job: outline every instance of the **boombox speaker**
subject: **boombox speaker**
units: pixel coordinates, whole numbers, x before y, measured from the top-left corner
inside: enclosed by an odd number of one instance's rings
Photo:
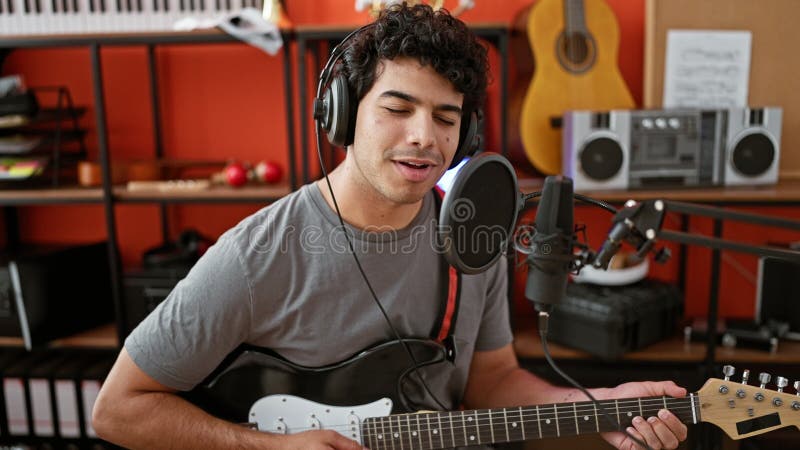
[[[728,110],[728,114],[725,152],[724,184],[730,186],[740,185],[771,184],[777,183],[780,152],[780,141],[782,118],[782,108],[771,107],[769,108],[736,108]]]
[[[612,189],[627,189],[629,176],[630,111],[595,112],[585,111],[575,111],[564,115],[563,130],[563,150],[564,174],[573,179],[575,190]]]

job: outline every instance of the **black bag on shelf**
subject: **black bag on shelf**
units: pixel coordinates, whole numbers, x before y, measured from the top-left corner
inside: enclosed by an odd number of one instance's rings
[[[39,106],[36,97],[32,91],[28,91],[21,93],[12,93],[8,95],[0,97],[0,116],[13,115],[17,115],[29,117],[35,117],[39,110]]]
[[[637,350],[674,334],[682,317],[683,298],[678,288],[671,284],[647,279],[634,284],[625,286],[605,286],[581,283],[570,283],[563,302],[555,306],[550,319],[549,337],[554,342],[585,351],[604,360],[616,360],[626,352]]]
[[[114,321],[110,271],[108,265],[108,247],[106,241],[88,244],[48,245],[26,245],[17,251],[7,251],[0,254],[0,336],[21,337],[27,348],[43,345],[51,340],[93,328]]]

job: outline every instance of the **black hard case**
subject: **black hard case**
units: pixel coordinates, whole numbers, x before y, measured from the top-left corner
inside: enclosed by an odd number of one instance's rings
[[[683,307],[683,297],[677,286],[654,280],[644,280],[631,285],[612,287],[581,283],[569,283],[564,301],[554,307],[550,320],[549,338],[554,342],[578,349],[605,360],[616,360],[629,351],[637,350],[674,334],[682,317]]]

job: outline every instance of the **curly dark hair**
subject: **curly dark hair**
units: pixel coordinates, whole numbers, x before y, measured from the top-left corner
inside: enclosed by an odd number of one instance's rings
[[[465,115],[477,110],[484,102],[488,80],[488,60],[486,47],[482,45],[463,22],[453,17],[445,10],[434,11],[428,4],[407,5],[403,3],[389,6],[382,12],[373,25],[367,27],[352,38],[343,52],[337,72],[346,76],[350,90],[359,103],[375,82],[378,61],[385,59],[392,60],[397,57],[412,57],[424,65],[430,65],[433,69],[451,82],[457,90],[464,95],[463,111]]]

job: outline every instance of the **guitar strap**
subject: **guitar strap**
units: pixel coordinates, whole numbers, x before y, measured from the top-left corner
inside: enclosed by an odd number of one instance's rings
[[[442,254],[440,261],[440,268],[443,278],[448,281],[442,284],[440,295],[441,300],[437,317],[434,323],[431,335],[432,339],[442,344],[446,350],[447,359],[452,362],[455,360],[456,352],[454,334],[459,309],[461,289],[461,274],[452,266],[447,261]],[[444,191],[437,186],[434,189],[434,196],[436,208],[437,221],[440,213],[444,195]]]

